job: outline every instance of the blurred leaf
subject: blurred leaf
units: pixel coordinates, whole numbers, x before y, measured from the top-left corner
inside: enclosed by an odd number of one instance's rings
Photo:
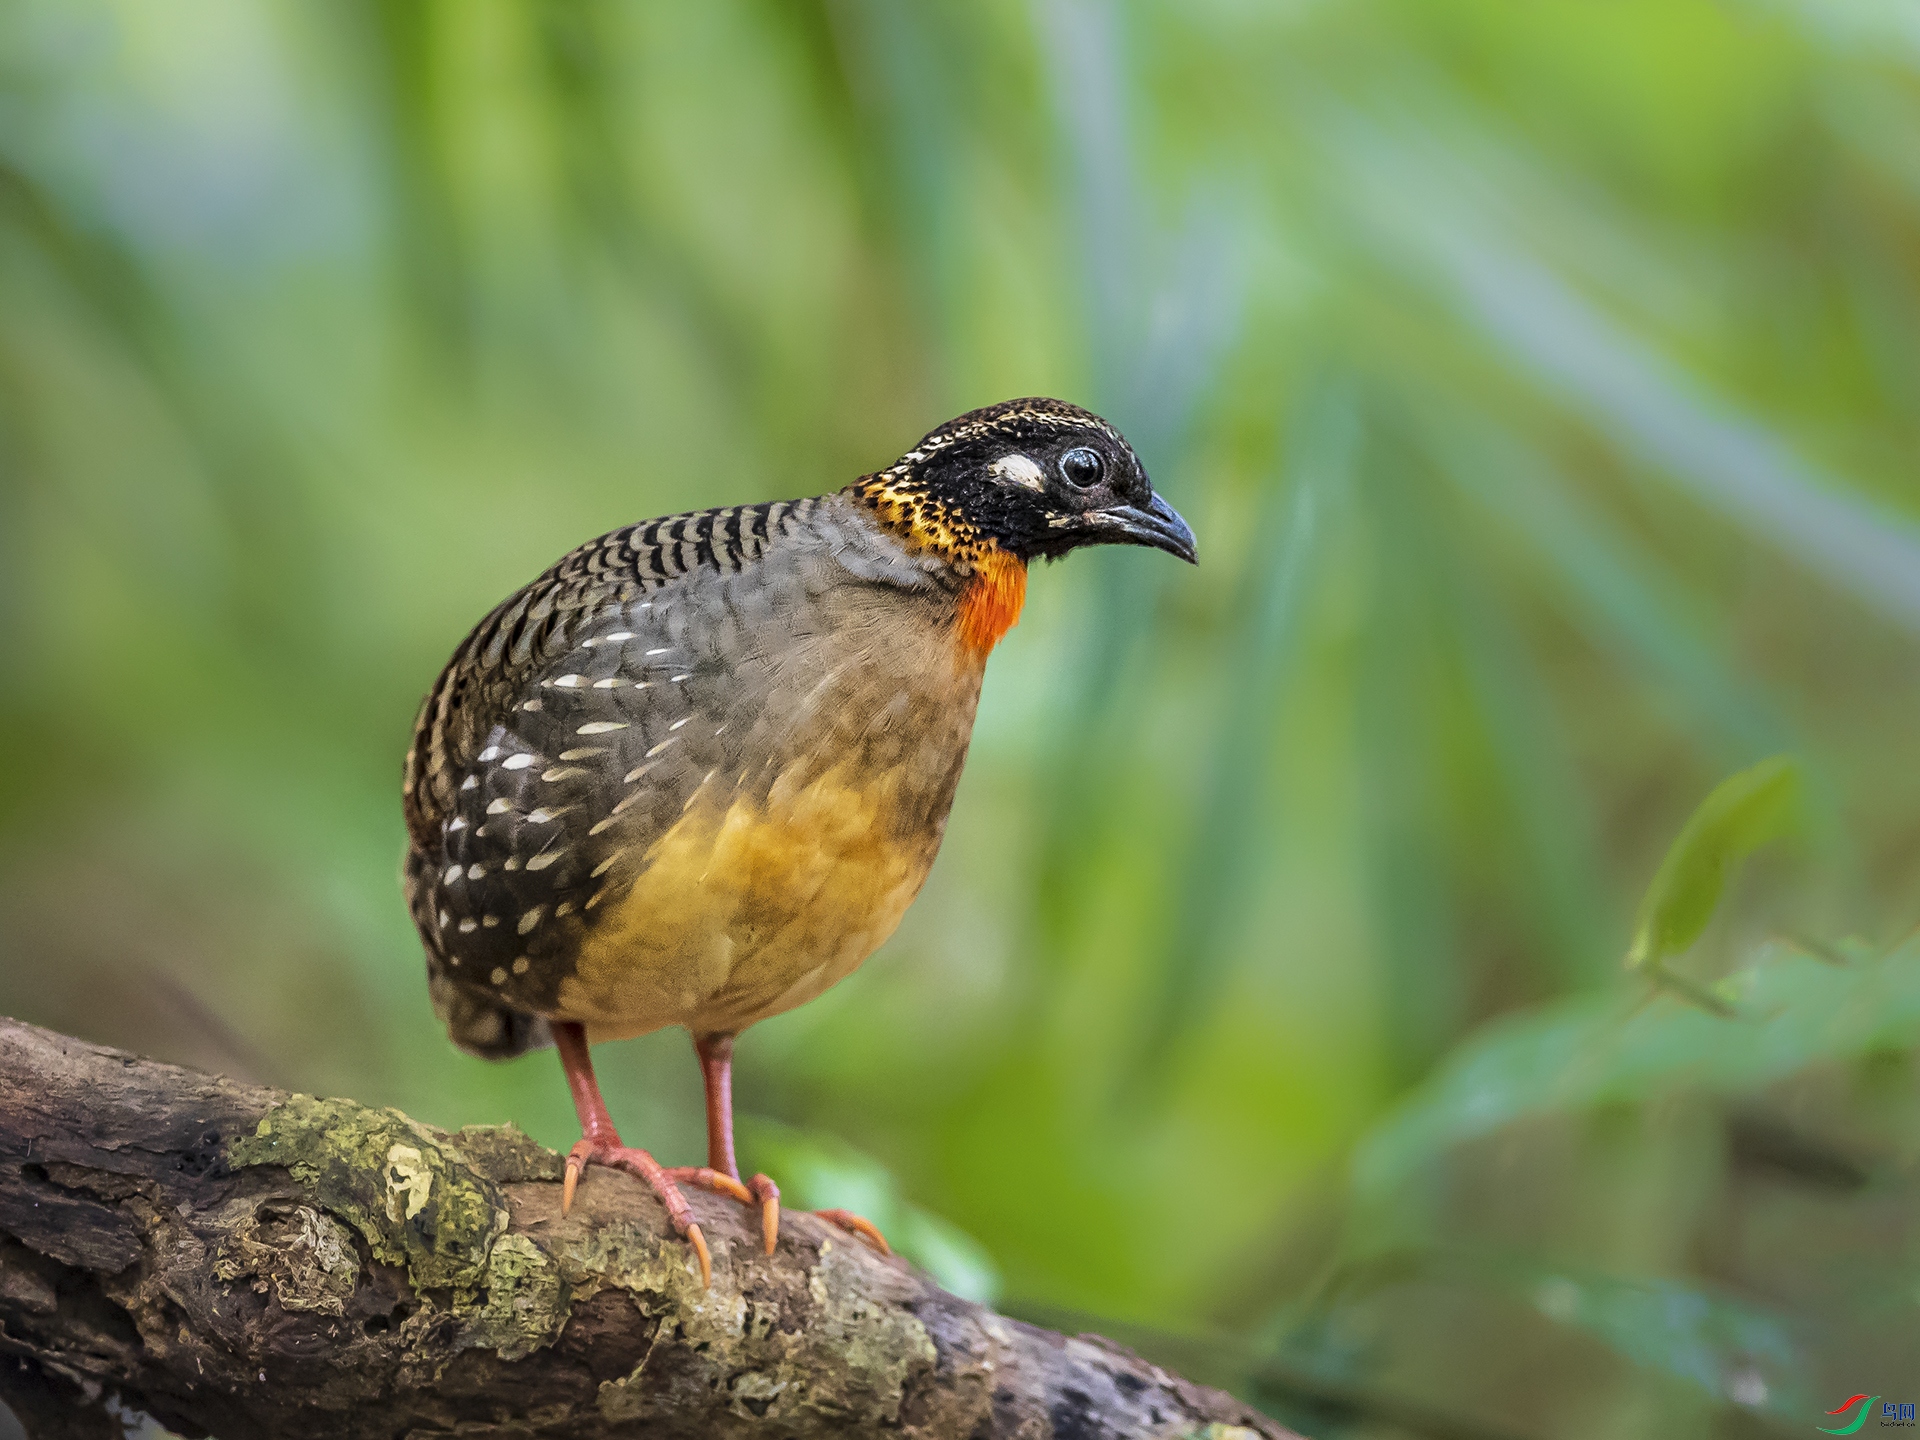
[[[757,1117],[739,1117],[744,1172],[765,1171],[782,1187],[782,1204],[793,1209],[843,1208],[866,1217],[879,1227],[891,1246],[934,1278],[944,1288],[965,1299],[992,1305],[1001,1291],[1001,1278],[985,1247],[950,1222],[909,1202],[888,1167],[838,1138]]]
[[[1704,386],[1677,363],[1591,303],[1556,267],[1488,224],[1465,200],[1486,190],[1489,177],[1465,156],[1436,145],[1425,127],[1348,112],[1330,126],[1345,159],[1355,202],[1375,228],[1377,245],[1396,263],[1432,273],[1466,317],[1508,350],[1530,380],[1581,414],[1656,473],[1680,484],[1694,497],[1908,629],[1920,628],[1920,523],[1819,471],[1761,419]]]
[[[1618,653],[1651,681],[1677,693],[1690,716],[1720,735],[1715,751],[1731,751],[1730,762],[1782,747],[1791,733],[1775,699],[1735,666],[1739,662],[1708,632],[1704,606],[1684,588],[1686,575],[1668,573],[1635,537],[1579,494],[1574,482],[1550,456],[1489,424],[1468,428],[1458,416],[1422,416],[1450,478],[1482,507],[1490,524],[1520,533],[1532,557],[1549,573],[1566,600],[1572,619],[1596,644]]]
[[[1004,1289],[1001,1273],[986,1249],[977,1240],[937,1214],[916,1206],[903,1206],[897,1231],[889,1232],[889,1240],[897,1250],[927,1271],[943,1288],[964,1299],[991,1306],[998,1302]]]
[[[1781,754],[1727,778],[1701,803],[1670,847],[1641,904],[1626,962],[1631,969],[1657,968],[1668,957],[1689,949],[1705,928],[1717,906],[1730,870],[1761,845],[1796,831],[1800,824],[1801,767],[1793,757]]]
[[[1330,1389],[1355,1386],[1353,1356],[1344,1356],[1333,1336],[1364,1329],[1369,1309],[1396,1307],[1415,1285],[1437,1287],[1465,1302],[1496,1294],[1525,1308],[1514,1324],[1537,1329],[1540,1317],[1596,1342],[1633,1366],[1680,1383],[1712,1406],[1789,1419],[1803,1417],[1815,1388],[1809,1341],[1813,1329],[1804,1320],[1720,1287],[1656,1277],[1621,1276],[1504,1253],[1431,1248],[1370,1260],[1364,1284],[1349,1285],[1281,1330],[1268,1364]],[[1471,1422],[1454,1421],[1460,1434],[1480,1434]]]
[[[1244,906],[1244,890],[1257,879],[1253,864],[1269,841],[1263,834],[1273,731],[1282,718],[1283,689],[1300,642],[1301,616],[1316,576],[1316,563],[1327,547],[1324,531],[1345,507],[1359,421],[1350,383],[1326,379],[1307,391],[1289,428],[1288,483],[1273,487],[1257,528],[1278,538],[1280,552],[1271,565],[1249,569],[1237,609],[1239,636],[1216,734],[1206,748],[1209,763],[1194,836],[1172,910],[1172,926],[1158,962],[1159,981],[1144,993],[1145,1032],[1137,1063],[1128,1067],[1127,1104],[1139,1105],[1143,1090],[1157,1087],[1170,1052],[1217,999],[1233,957],[1225,950],[1223,928]]]
[[[1358,640],[1356,732],[1368,923],[1377,936],[1387,1060],[1396,1079],[1411,1082],[1444,1052],[1461,1028],[1472,971],[1461,912],[1467,860],[1453,842],[1475,822],[1452,804],[1463,733],[1459,620],[1446,570],[1445,519],[1393,413],[1383,424],[1378,414],[1356,491],[1372,570],[1369,622]]]
[[[1666,1279],[1633,1279],[1575,1272],[1564,1268],[1502,1268],[1493,1270],[1548,1319],[1589,1332],[1635,1364],[1664,1373],[1692,1385],[1715,1402],[1798,1420],[1805,1413],[1811,1390],[1804,1344],[1794,1335],[1789,1319],[1746,1300]]]
[[[1583,1112],[1604,1102],[1636,1102],[1691,1086],[1726,1095],[1754,1091],[1821,1060],[1848,1060],[1920,1047],[1920,943],[1918,938],[1885,955],[1840,968],[1787,945],[1771,945],[1719,987],[1739,1003],[1741,1018],[1731,1022],[1661,996],[1645,1001],[1618,993],[1569,999],[1494,1022],[1453,1053],[1415,1093],[1369,1133],[1355,1151],[1356,1192],[1364,1205],[1392,1205],[1407,1183],[1454,1147],[1535,1114]]]

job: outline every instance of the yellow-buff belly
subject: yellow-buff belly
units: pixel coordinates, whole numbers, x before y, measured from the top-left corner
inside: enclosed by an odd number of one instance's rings
[[[630,888],[607,897],[608,914],[594,918],[571,975],[559,986],[557,1017],[582,1021],[594,1040],[624,1038],[678,1023],[699,1034],[736,1030],[805,1002],[852,972],[891,934],[927,876],[944,823],[944,806],[924,824],[900,823],[919,797],[902,795],[904,767],[854,776],[844,764],[821,771],[795,765],[760,798],[704,785],[680,820],[642,856]]]

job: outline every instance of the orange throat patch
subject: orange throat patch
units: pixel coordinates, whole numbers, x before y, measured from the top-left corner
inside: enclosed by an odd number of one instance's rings
[[[1027,574],[1026,563],[996,545],[986,550],[975,564],[975,574],[961,594],[958,610],[958,630],[961,642],[983,658],[1019,620],[1025,597]]]
[[[916,551],[929,551],[956,567],[971,567],[971,575],[961,594],[957,614],[957,633],[961,646],[983,659],[1018,620],[1025,599],[1027,564],[942,503],[904,483],[898,469],[861,478],[848,492],[873,509],[881,523]]]

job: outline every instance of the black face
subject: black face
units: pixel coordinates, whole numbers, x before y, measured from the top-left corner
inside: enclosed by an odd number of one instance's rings
[[[1119,433],[1092,413],[1050,398],[1011,401],[962,416],[928,435],[904,460],[918,484],[1022,559],[1055,558],[1083,545],[1118,543],[1156,547],[1193,563],[1196,559],[1194,536],[1182,518],[1155,493],[1141,463]]]

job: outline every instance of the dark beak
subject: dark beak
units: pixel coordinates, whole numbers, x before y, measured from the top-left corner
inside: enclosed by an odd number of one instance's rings
[[[1128,505],[1110,507],[1100,513],[1107,529],[1101,538],[1124,543],[1131,543],[1163,550],[1188,562],[1197,564],[1195,537],[1186,522],[1163,498],[1155,494],[1145,508]]]

